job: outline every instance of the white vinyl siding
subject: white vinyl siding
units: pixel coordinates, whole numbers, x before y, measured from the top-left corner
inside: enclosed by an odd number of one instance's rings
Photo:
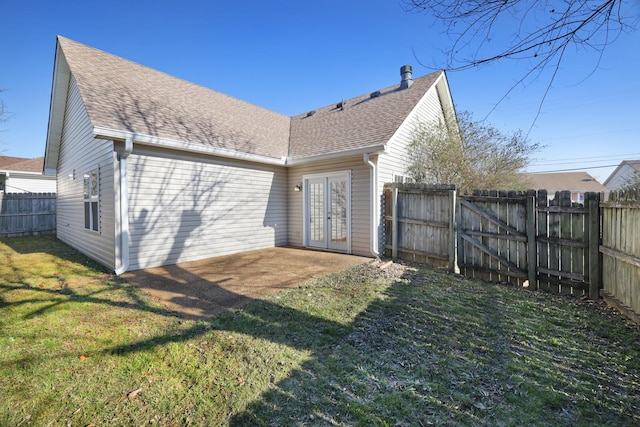
[[[26,174],[18,172],[9,172],[9,177],[6,178],[4,191],[7,193],[52,193],[56,192],[56,180],[52,177],[45,177],[39,174]]]
[[[284,167],[270,166],[203,156],[176,153],[171,151],[136,145],[128,160],[130,253],[130,270],[166,265],[287,244],[287,206],[286,171]]]
[[[98,261],[111,269],[115,269],[115,229],[113,166],[114,158],[113,143],[109,141],[94,139],[91,125],[75,81],[72,77],[70,82],[57,170],[57,235],[59,239]],[[95,167],[99,168],[100,181],[99,206],[99,233],[85,229],[83,174]]]
[[[303,192],[294,191],[295,186],[302,184],[303,175],[310,175],[349,170],[351,171],[351,244],[353,254],[365,256],[372,256],[370,248],[370,234],[369,230],[370,218],[370,208],[369,197],[370,193],[369,180],[370,174],[369,167],[364,163],[362,155],[347,158],[335,159],[292,167],[289,170],[289,183],[286,190],[288,194],[288,209],[289,215],[288,244],[295,246],[304,246],[303,223]]]
[[[607,190],[617,190],[622,188],[630,182],[628,181],[632,179],[636,171],[632,166],[626,164],[621,167],[615,171],[615,175],[610,176],[605,182]]]
[[[407,146],[411,140],[414,127],[417,122],[427,122],[444,118],[443,110],[439,96],[435,84],[429,90],[417,105],[409,116],[408,116],[387,145],[387,150],[379,159],[379,177],[380,183],[379,188],[381,192],[385,182],[394,182],[394,175],[406,176],[406,170],[408,165]]]

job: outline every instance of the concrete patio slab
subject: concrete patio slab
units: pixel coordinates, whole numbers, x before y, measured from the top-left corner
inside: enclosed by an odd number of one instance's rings
[[[167,266],[128,272],[122,275],[124,279],[140,288],[167,308],[187,317],[196,318],[211,316],[231,308],[238,308],[252,300],[283,289],[297,287],[312,279],[370,261],[370,258],[334,253],[286,247],[271,248]]]

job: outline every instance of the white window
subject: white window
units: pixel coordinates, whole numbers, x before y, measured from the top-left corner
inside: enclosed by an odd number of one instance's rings
[[[98,167],[89,171],[84,174],[84,224],[86,229],[98,232],[99,230],[99,172]]]

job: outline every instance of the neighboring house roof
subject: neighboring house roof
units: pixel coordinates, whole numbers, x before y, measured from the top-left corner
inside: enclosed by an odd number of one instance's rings
[[[131,134],[151,144],[160,139],[175,148],[186,149],[201,147],[253,155],[266,160],[273,159],[282,164],[290,160],[351,151],[386,144],[429,89],[444,77],[444,72],[437,72],[416,79],[409,89],[399,90],[397,85],[380,90],[379,96],[364,95],[346,101],[344,110],[334,105],[318,109],[313,115],[302,114],[291,118],[101,51],[71,40],[58,36],[46,153],[46,171],[55,170],[62,131],[67,90],[71,76],[75,79],[96,136]]]
[[[36,158],[31,159],[29,158],[13,157],[5,156],[0,156],[0,171],[18,172],[41,173],[43,172],[44,157],[43,156]]]
[[[19,157],[4,156],[0,156],[0,169],[6,169],[9,165],[22,162],[31,159]]]
[[[44,156],[36,158],[32,159],[24,158],[20,158],[19,157],[20,161],[15,162],[3,167],[0,167],[1,170],[21,172],[42,173],[43,170]]]
[[[606,187],[610,182],[620,171],[624,166],[628,166],[632,169],[637,173],[640,174],[640,160],[623,160],[602,184]]]
[[[606,188],[587,172],[564,172],[562,173],[529,173],[523,174],[530,188],[538,190],[545,189],[550,192],[565,190],[584,192],[601,192],[606,191]]]

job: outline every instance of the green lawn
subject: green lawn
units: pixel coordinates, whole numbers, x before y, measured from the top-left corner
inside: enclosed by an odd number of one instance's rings
[[[536,293],[468,280],[432,269],[393,265],[383,270],[371,265],[360,266],[254,302],[242,310],[228,312],[211,319],[196,321],[177,317],[51,236],[0,240],[0,426],[263,425],[352,425],[373,426],[478,425],[546,425],[551,426],[640,425],[640,329],[600,303]]]

